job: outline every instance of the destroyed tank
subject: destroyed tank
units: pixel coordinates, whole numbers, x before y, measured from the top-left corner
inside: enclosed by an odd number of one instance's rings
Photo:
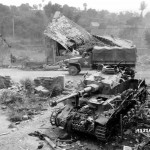
[[[141,105],[141,104],[145,103],[147,95],[146,86],[145,80],[139,80],[133,78],[133,73],[129,72],[128,68],[128,75],[125,70],[117,72],[122,69],[118,68],[114,68],[108,67],[111,74],[107,74],[104,70],[102,72],[98,72],[94,75],[86,76],[84,80],[84,86],[85,86],[82,90],[78,91],[60,99],[56,100],[50,101],[50,105],[53,107],[57,105],[58,103],[62,102],[67,101],[65,106],[61,108],[56,108],[52,113],[50,119],[51,124],[60,127],[64,128],[67,132],[73,133],[74,131],[78,131],[84,133],[90,134],[96,136],[97,140],[106,141],[111,137],[118,134],[120,128],[122,123],[123,128],[128,128],[128,122],[130,122],[130,118],[134,116],[137,110]],[[113,69],[115,70],[112,75]]]

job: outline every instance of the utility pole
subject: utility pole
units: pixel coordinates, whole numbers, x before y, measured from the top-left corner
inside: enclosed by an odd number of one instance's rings
[[[13,27],[13,40],[15,35],[14,28],[14,15],[12,19]]]
[[[14,8],[12,7],[10,7],[12,14],[12,28],[13,40],[15,36],[15,28],[14,25],[15,27],[14,22],[14,15],[15,17]]]

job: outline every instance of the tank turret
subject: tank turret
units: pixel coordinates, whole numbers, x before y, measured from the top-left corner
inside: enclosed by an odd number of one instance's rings
[[[96,76],[94,75],[90,77],[84,77],[87,82],[82,90],[78,91],[60,99],[54,101],[50,101],[50,105],[53,107],[62,102],[67,101],[67,102],[63,107],[55,109],[52,113],[50,119],[51,124],[60,127],[64,128],[68,132],[73,132],[77,131],[90,134],[96,136],[98,140],[107,141],[109,138],[118,133],[118,130],[120,122],[120,114],[123,119],[123,127],[126,128],[128,127],[128,122],[135,116],[137,111],[136,108],[141,106],[141,104],[145,103],[147,94],[145,81],[131,78],[126,79],[122,81],[113,79],[120,79],[124,72],[119,72],[114,74],[110,77],[110,75],[101,73],[104,76]]]

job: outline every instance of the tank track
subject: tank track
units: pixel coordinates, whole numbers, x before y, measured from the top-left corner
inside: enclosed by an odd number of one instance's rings
[[[57,108],[55,109],[54,109],[50,117],[50,122],[52,126],[57,126],[56,120],[57,116],[60,112],[62,109],[58,108]]]
[[[99,125],[97,125],[95,129],[95,134],[96,138],[100,141],[107,141],[107,137],[106,134],[107,130],[105,126]]]

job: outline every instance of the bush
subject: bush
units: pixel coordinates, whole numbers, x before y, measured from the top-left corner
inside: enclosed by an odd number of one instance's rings
[[[148,46],[150,47],[150,31],[146,30],[145,33],[145,40]]]
[[[24,80],[21,80],[20,82],[26,91],[26,93],[29,97],[33,92],[33,89],[34,85],[32,80],[28,78]]]

